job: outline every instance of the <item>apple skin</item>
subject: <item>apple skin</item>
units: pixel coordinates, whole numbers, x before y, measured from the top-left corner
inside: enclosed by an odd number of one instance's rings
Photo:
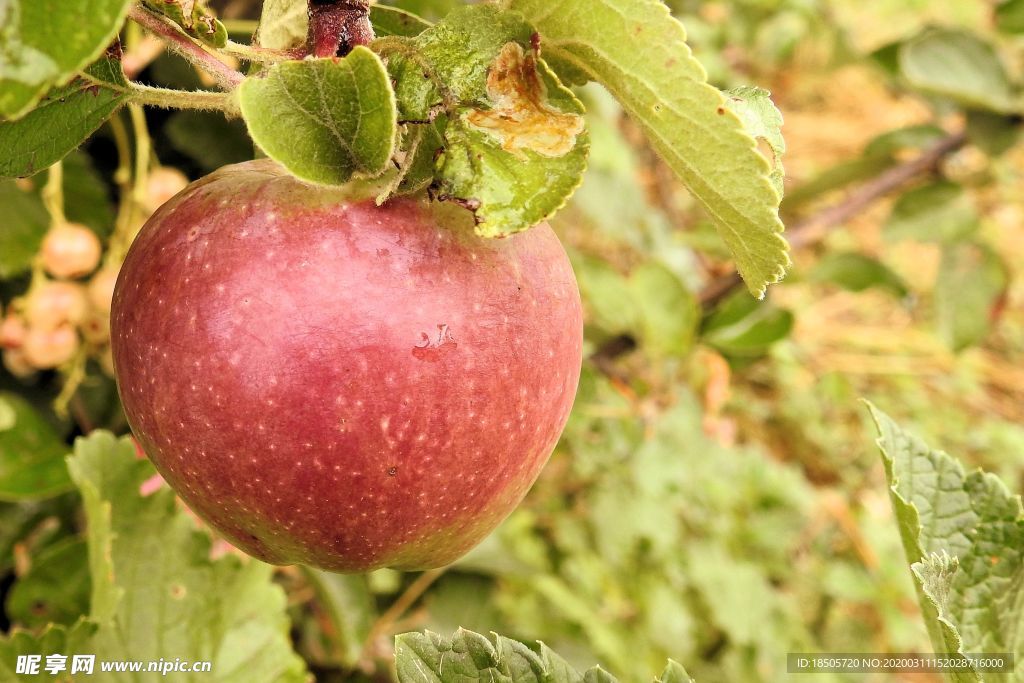
[[[112,306],[113,358],[124,408],[133,431],[160,473],[198,515],[245,552],[272,564],[305,564],[337,572],[362,572],[382,567],[415,570],[447,565],[476,545],[515,508],[538,476],[565,426],[578,385],[582,344],[582,314],[578,288],[565,251],[547,224],[502,240],[475,237],[467,211],[418,199],[395,199],[377,208],[367,188],[327,189],[298,182],[272,162],[261,160],[226,167],[189,186],[154,214],[133,244],[118,280]]]

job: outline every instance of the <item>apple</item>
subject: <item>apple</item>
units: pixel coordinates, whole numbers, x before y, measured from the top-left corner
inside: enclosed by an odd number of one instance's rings
[[[552,452],[570,412],[580,373],[583,318],[578,289],[567,255],[548,225],[501,240],[476,237],[469,211],[410,197],[375,205],[369,185],[332,189],[303,184],[266,159],[226,167],[190,186],[153,214],[130,250],[114,291],[111,332],[115,370],[125,410],[136,437],[167,482],[197,514],[243,551],[272,564],[300,563],[340,572],[360,572],[382,567],[415,570],[450,564],[489,534],[520,502]]]

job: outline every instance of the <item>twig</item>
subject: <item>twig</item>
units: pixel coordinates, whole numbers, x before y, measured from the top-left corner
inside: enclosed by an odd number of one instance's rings
[[[813,245],[825,238],[831,230],[842,225],[865,210],[875,202],[912,181],[922,174],[932,171],[947,156],[961,148],[966,142],[966,133],[960,132],[948,135],[931,148],[914,159],[889,169],[874,179],[862,185],[838,203],[800,222],[788,231],[788,240],[792,248],[796,249]],[[700,294],[700,301],[705,308],[712,306],[720,301],[741,285],[742,281],[737,273],[733,273],[711,282]]]
[[[187,60],[211,75],[222,88],[230,90],[239,85],[245,78],[244,74],[232,69],[182,31],[172,22],[138,5],[132,7],[129,15],[131,19],[148,30],[164,39],[172,50]]]
[[[445,568],[426,571],[420,575],[403,593],[373,624],[365,641],[360,658],[361,663],[365,664],[372,661],[374,644],[381,635],[385,634],[440,576],[444,574]]]

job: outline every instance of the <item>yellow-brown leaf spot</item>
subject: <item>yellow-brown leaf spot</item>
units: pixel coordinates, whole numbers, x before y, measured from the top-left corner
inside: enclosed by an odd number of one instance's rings
[[[560,112],[547,104],[547,90],[538,73],[536,56],[532,52],[527,54],[519,43],[511,42],[505,45],[489,71],[487,82],[487,94],[493,106],[487,110],[475,109],[465,114],[465,119],[470,125],[483,130],[499,140],[504,150],[520,156],[525,149],[547,157],[560,157],[566,155],[575,147],[577,136],[583,132],[585,124],[583,117],[576,114]]]

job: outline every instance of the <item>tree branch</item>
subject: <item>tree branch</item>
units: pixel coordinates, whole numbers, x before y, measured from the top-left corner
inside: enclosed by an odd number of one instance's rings
[[[227,66],[215,55],[208,51],[181,30],[172,22],[140,6],[132,6],[129,15],[131,19],[153,33],[164,39],[172,50],[199,68],[210,74],[223,89],[230,90],[238,86],[246,78],[243,74]]]
[[[924,174],[934,170],[944,158],[960,149],[966,142],[966,133],[958,132],[947,136],[916,158],[891,168],[847,195],[845,199],[798,223],[788,231],[788,241],[793,249],[814,245],[822,240],[835,228],[840,226],[861,213],[874,203]],[[734,273],[713,281],[700,293],[699,298],[705,309],[722,300],[743,284],[738,274]]]

